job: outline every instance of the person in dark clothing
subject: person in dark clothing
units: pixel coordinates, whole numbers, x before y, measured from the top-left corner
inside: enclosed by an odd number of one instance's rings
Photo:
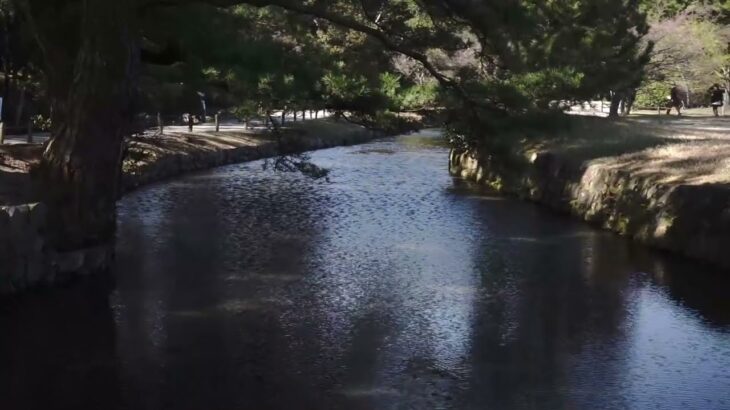
[[[710,104],[713,110],[713,112],[716,117],[719,116],[719,108],[724,105],[724,97],[726,90],[718,84],[714,84],[709,90],[710,96]]]
[[[681,111],[685,104],[686,96],[687,94],[684,89],[675,84],[670,91],[670,98],[669,103],[666,114],[670,115],[672,108],[676,108],[678,116],[681,116]]]

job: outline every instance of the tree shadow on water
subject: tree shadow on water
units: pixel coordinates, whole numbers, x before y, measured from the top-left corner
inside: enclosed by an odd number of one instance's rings
[[[0,408],[11,409],[30,409],[75,408],[79,409],[114,408],[111,404],[120,402],[119,363],[116,353],[116,337],[114,316],[110,304],[111,277],[107,275],[101,275],[61,289],[38,290],[32,293],[0,301],[0,398]]]

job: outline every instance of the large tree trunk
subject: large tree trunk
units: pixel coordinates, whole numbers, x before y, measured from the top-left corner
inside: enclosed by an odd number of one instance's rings
[[[25,108],[26,98],[26,92],[24,88],[18,86],[19,92],[19,99],[18,106],[15,113],[15,117],[14,124],[16,127],[20,126]]]
[[[618,118],[619,116],[619,112],[620,104],[622,100],[622,93],[617,92],[613,92],[611,97],[611,101],[609,113],[609,118]]]
[[[636,93],[637,93],[636,89],[632,89],[627,93],[626,97],[625,106],[626,106],[625,115],[628,116],[631,114],[636,97]]]
[[[128,129],[132,115],[132,105],[138,58],[137,43],[130,26],[132,16],[126,1],[85,0],[80,7],[78,19],[79,43],[73,48],[64,49],[67,38],[47,38],[47,69],[52,112],[52,137],[45,149],[39,173],[43,198],[49,206],[49,239],[56,250],[65,251],[100,245],[113,239],[116,223],[116,201],[118,197],[123,138]],[[65,63],[73,68],[65,70],[52,65]]]
[[[57,117],[54,121],[55,132],[43,155],[40,174],[43,197],[50,209],[49,230],[51,242],[59,250],[70,250],[99,245],[112,239],[115,227],[115,206],[118,190],[118,178],[121,160],[121,150],[122,135],[113,122],[114,114],[109,107],[93,106],[86,101],[71,98],[66,104],[79,104],[71,110],[61,110],[57,105],[55,111],[62,115],[64,111],[68,116],[62,120]]]

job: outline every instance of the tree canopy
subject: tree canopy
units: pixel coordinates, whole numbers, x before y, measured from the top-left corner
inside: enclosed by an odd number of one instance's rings
[[[622,95],[639,86],[654,42],[644,40],[650,29],[640,0],[118,0],[3,0],[6,37],[23,37],[15,44],[34,44],[34,51],[12,59],[25,65],[43,93],[51,119],[52,138],[45,149],[40,175],[46,187],[47,202],[59,212],[51,218],[57,222],[57,242],[72,248],[110,236],[114,226],[114,208],[123,142],[136,115],[149,111],[174,112],[195,110],[197,94],[204,93],[216,110],[229,110],[242,117],[275,109],[294,110],[325,107],[349,111],[370,119],[380,119],[390,111],[430,108],[441,110],[454,143],[468,145],[486,144],[499,126],[526,115],[563,110],[566,101],[584,100],[607,94]]]
[[[275,104],[278,108],[331,105],[355,111],[418,108],[436,106],[461,112],[450,118],[468,118],[471,125],[497,117],[558,108],[560,101],[588,99],[612,90],[634,87],[641,80],[649,46],[640,42],[649,29],[636,0],[555,1],[471,0],[322,0],[305,2],[289,0],[139,0],[124,7],[125,18],[141,57],[137,88],[142,102],[138,109],[175,112],[195,105],[196,92],[205,92],[217,106],[245,111],[247,107]],[[48,59],[72,60],[83,38],[78,22],[90,13],[87,2],[49,2],[37,0],[14,0],[15,7],[28,22],[32,37],[40,46],[39,62],[51,87],[52,83],[70,84],[73,73],[61,73],[59,68],[73,69],[75,64],[56,64]],[[64,38],[63,44],[56,45],[56,38]]]
[[[670,87],[675,83],[688,89],[692,93],[691,104],[706,103],[707,88],[716,83],[730,84],[730,1],[664,0],[657,2],[646,2],[643,6],[646,10],[651,28],[645,39],[656,43],[646,70],[646,78],[639,89],[638,102],[641,106],[653,107],[664,103]]]

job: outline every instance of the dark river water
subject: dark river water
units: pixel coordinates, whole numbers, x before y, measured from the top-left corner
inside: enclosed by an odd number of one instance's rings
[[[0,409],[722,409],[730,409],[730,275],[652,251],[530,204],[480,191],[447,175],[447,150],[422,134],[313,153],[315,163],[333,169],[329,183],[262,169],[260,162],[229,166],[143,189],[122,199],[119,209],[118,257],[113,275],[89,278],[61,290],[47,290],[0,304]]]

